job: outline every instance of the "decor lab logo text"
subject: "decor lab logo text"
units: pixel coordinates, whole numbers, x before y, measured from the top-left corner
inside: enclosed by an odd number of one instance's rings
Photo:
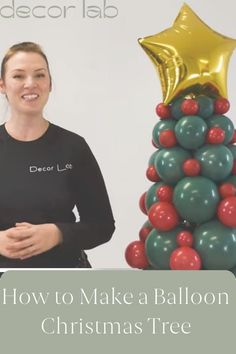
[[[117,17],[119,12],[115,2],[118,0],[86,0],[56,1],[58,0],[51,1],[47,1],[47,5],[43,0],[34,1],[33,5],[31,1],[23,0],[5,0],[0,2],[0,19],[28,19],[32,18],[39,19],[69,19],[77,15],[84,19],[88,18],[93,19],[113,19]]]

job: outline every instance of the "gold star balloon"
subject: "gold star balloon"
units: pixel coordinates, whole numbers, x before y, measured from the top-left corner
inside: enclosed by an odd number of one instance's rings
[[[227,70],[230,57],[236,45],[236,40],[225,36],[214,31],[201,20],[191,9],[188,5],[184,4],[179,13],[172,27],[158,34],[139,39],[140,44],[152,61],[159,72],[163,94],[163,101],[166,105],[180,95],[195,95],[202,93],[217,96],[227,97]]]

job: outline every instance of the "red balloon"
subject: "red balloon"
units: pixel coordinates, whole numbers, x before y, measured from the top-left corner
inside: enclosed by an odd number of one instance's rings
[[[176,210],[173,204],[166,202],[160,202],[153,204],[149,210],[148,215],[150,221],[154,228],[156,228],[162,231],[167,231],[171,230],[176,227],[179,223],[179,218]]]
[[[196,115],[198,113],[199,107],[198,102],[196,100],[190,99],[186,99],[182,102],[181,107],[181,111],[186,115]]]
[[[173,194],[173,187],[166,185],[159,187],[156,193],[159,200],[160,201],[168,202],[172,202]]]
[[[139,200],[139,206],[142,212],[147,215],[147,211],[145,206],[145,202],[146,192],[142,194]]]
[[[236,175],[236,161],[235,159],[233,163],[232,174],[235,175]]]
[[[142,269],[148,268],[149,264],[145,251],[145,246],[144,242],[140,241],[134,241],[128,245],[125,252],[125,258],[130,267]]]
[[[190,232],[186,230],[184,230],[177,234],[177,243],[179,246],[192,247],[193,243],[193,234]]]
[[[170,268],[173,270],[200,270],[201,268],[201,259],[198,253],[193,248],[187,247],[179,247],[173,251],[170,257]]]
[[[219,188],[219,192],[222,198],[226,198],[232,196],[234,196],[236,194],[236,190],[235,186],[231,183],[223,183]]]
[[[236,143],[236,131],[235,129],[233,135],[232,139],[229,144],[233,144]]]
[[[207,134],[207,138],[206,139],[207,143],[212,144],[222,144],[225,138],[225,131],[219,127],[213,127],[211,128],[210,128]]]
[[[221,201],[218,207],[217,214],[220,221],[225,225],[229,227],[234,228],[236,227],[236,198],[235,196],[231,196],[226,198]]]
[[[161,180],[161,179],[156,170],[154,166],[155,165],[150,165],[147,169],[146,173],[146,177],[151,181],[153,182],[157,182]]]
[[[222,114],[226,113],[229,109],[230,108],[230,104],[228,100],[225,98],[219,98],[215,100],[214,105],[214,113],[217,114]]]
[[[145,241],[152,229],[152,228],[147,227],[143,227],[140,231],[139,233],[139,237],[142,242],[146,242]]]
[[[159,136],[159,141],[161,146],[166,148],[170,148],[176,145],[177,144],[177,140],[175,134],[176,133],[172,130],[168,129],[161,132]]]
[[[183,164],[183,170],[186,176],[198,176],[200,173],[201,168],[200,163],[197,159],[187,159]]]
[[[171,118],[171,112],[170,107],[165,105],[162,103],[161,103],[156,106],[156,112],[158,116],[162,119],[167,119]]]

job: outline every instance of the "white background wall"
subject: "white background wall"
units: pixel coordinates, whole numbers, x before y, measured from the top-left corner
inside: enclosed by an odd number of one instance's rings
[[[53,91],[44,116],[51,121],[85,137],[100,164],[106,183],[116,221],[116,231],[111,242],[88,252],[94,268],[124,268],[128,267],[124,259],[124,252],[127,245],[138,237],[139,230],[146,219],[139,209],[138,205],[139,197],[152,184],[145,177],[148,159],[154,150],[151,144],[152,129],[157,120],[154,110],[156,104],[162,101],[162,96],[159,80],[151,62],[137,42],[138,38],[158,33],[171,26],[183,3],[181,0],[107,0],[107,5],[117,6],[119,13],[116,18],[111,19],[83,17],[83,0],[14,0],[15,9],[19,6],[27,6],[31,8],[38,6],[76,6],[75,10],[68,12],[67,18],[53,19],[48,16],[43,19],[14,17],[8,19],[0,17],[0,50],[1,60],[8,47],[19,41],[34,41],[41,44],[49,59],[53,81]],[[213,29],[227,36],[236,38],[236,0],[188,0],[188,5]],[[236,108],[236,54],[230,61],[228,89],[231,109],[228,115],[235,122]],[[5,121],[7,113],[7,104],[2,98],[0,104],[0,112],[1,122]],[[86,0],[86,6],[102,6],[105,0]],[[12,0],[0,0],[0,6],[12,6]],[[10,9],[5,9],[4,15],[10,14]]]

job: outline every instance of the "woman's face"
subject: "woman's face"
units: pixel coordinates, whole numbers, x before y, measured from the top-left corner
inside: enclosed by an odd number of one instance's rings
[[[50,76],[48,70],[47,65],[44,59],[40,54],[31,52],[17,52],[6,63],[4,80],[1,80],[0,84],[1,92],[6,94],[12,113],[18,114],[35,115],[42,115],[43,109],[47,102],[51,88]]]

